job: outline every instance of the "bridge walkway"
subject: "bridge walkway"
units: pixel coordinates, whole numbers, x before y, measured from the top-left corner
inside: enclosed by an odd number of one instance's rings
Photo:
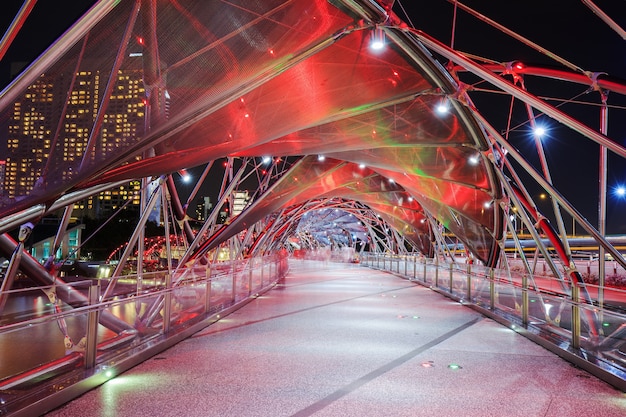
[[[503,326],[427,288],[383,272],[352,265],[292,260],[289,273],[284,282],[232,314],[94,390],[51,412],[46,416],[208,416],[267,417],[344,416],[453,416],[457,417],[518,416],[626,416],[626,396],[616,389]]]

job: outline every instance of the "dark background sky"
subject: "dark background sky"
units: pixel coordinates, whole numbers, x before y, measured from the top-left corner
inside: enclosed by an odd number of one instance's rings
[[[504,1],[464,0],[463,2],[488,17],[587,71],[608,73],[609,77],[626,80],[626,41],[600,19],[580,0],[529,0],[513,2]],[[556,186],[592,224],[598,225],[598,176],[599,146],[549,119],[541,117],[537,120],[546,122],[550,128],[545,141],[545,150]],[[455,26],[454,49],[502,62],[520,60],[529,64],[555,66],[555,62],[481,22],[459,9]],[[402,18],[402,3],[414,26],[449,45],[452,38],[453,4],[447,1],[406,1],[396,4],[395,10]],[[609,193],[607,215],[610,233],[626,233],[626,200],[616,198],[612,192],[618,185],[626,184],[626,165],[622,159],[609,152],[608,175],[608,189]],[[494,101],[494,95],[473,93],[472,97],[479,109],[498,130],[502,131],[507,126],[508,100]],[[543,82],[535,77],[526,77],[525,82],[530,92],[550,97],[570,98],[586,91],[586,87],[559,82]],[[626,98],[610,93],[608,103],[613,106],[609,112],[609,137],[624,146],[626,142]],[[537,154],[529,131],[525,111],[516,111],[513,116],[513,125],[522,124],[511,135],[511,143],[528,155]],[[593,129],[599,129],[599,110],[595,106],[568,105],[560,107],[564,111],[570,113]],[[595,4],[618,23],[622,28],[626,28],[626,0],[594,0]],[[596,91],[583,95],[577,99],[598,103],[599,95]],[[547,214],[551,207],[544,203],[540,209]],[[529,184],[531,192],[540,193],[540,189]],[[571,220],[566,217],[566,228],[571,231]]]
[[[612,75],[626,78],[626,42],[604,24],[579,0],[527,0],[515,2],[502,1],[464,0],[465,4],[549,49],[587,70],[607,72]],[[37,56],[73,22],[85,12],[95,2],[88,0],[39,0],[24,27],[21,34],[1,63],[1,76],[4,84],[8,76],[8,63],[14,60],[31,60]],[[502,61],[527,58],[535,62],[544,59],[527,49],[507,43],[507,38],[459,10],[457,14],[455,37],[455,48]],[[414,25],[449,45],[452,30],[453,5],[445,0],[404,0],[395,4],[395,11],[404,19],[403,8]],[[594,0],[595,3],[622,26],[626,27],[626,0]],[[0,26],[3,32],[21,6],[22,0],[4,0],[1,7]]]
[[[467,0],[463,2],[503,25],[584,69],[593,72],[606,72],[612,77],[626,79],[626,42],[596,16],[579,0],[527,0],[515,2],[502,1]],[[580,208],[592,223],[597,222],[597,174],[578,178],[572,177],[572,172],[597,172],[597,146],[572,134],[568,129],[553,124],[547,149],[548,159],[556,167],[563,166],[563,170],[555,169],[555,182],[558,188]],[[42,52],[94,3],[93,1],[39,0],[20,34],[0,64],[0,84],[3,88],[9,81],[10,63],[18,61],[31,61]],[[533,64],[554,64],[549,59],[491,28],[458,9],[453,43],[456,49],[502,62],[520,60]],[[394,9],[399,16],[430,35],[449,45],[452,38],[453,4],[445,0],[406,0],[396,3]],[[626,107],[624,97],[610,96],[609,103],[614,105],[609,117],[609,136],[624,146],[626,142],[626,111],[619,106]],[[594,0],[595,4],[626,29],[626,0]],[[609,218],[618,233],[626,233],[626,201],[609,205]],[[612,155],[609,160],[609,188],[626,181],[626,165]],[[488,104],[493,97],[476,95],[479,110],[492,117],[497,128],[504,129],[507,120],[497,120],[502,109]],[[23,1],[4,0],[1,7],[0,26],[3,33]],[[598,110],[583,107],[573,110],[581,120],[593,128],[598,128],[599,119]],[[515,144],[521,148],[535,146],[529,141],[520,140]],[[517,114],[513,124],[525,122],[523,112]],[[584,99],[597,101],[596,93],[589,93]],[[527,88],[541,87],[529,79]],[[524,134],[524,126],[515,133]]]

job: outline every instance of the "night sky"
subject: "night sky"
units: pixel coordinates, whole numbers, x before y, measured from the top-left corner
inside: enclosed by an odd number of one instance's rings
[[[467,0],[463,2],[483,14],[587,71],[608,73],[609,77],[626,79],[626,42],[596,16],[579,0],[528,0],[516,2],[502,1]],[[94,1],[40,0],[14,43],[0,63],[0,84],[3,89],[9,81],[10,63],[20,61],[29,62],[39,55],[81,15],[90,7]],[[547,158],[556,166],[568,166],[562,179],[557,169],[554,180],[558,187],[594,224],[597,219],[597,177],[572,178],[572,166],[598,166],[597,146],[575,137],[569,130],[552,124],[547,147]],[[454,47],[461,51],[503,62],[519,60],[532,64],[555,64],[545,57],[470,16],[458,9],[454,35]],[[400,3],[396,2],[394,9],[399,16],[406,20],[405,10],[412,25],[449,45],[452,39],[453,4],[445,0],[405,0]],[[617,107],[609,114],[609,136],[623,145],[626,141],[626,99],[609,96],[609,103]],[[626,15],[623,11],[626,4],[625,0],[595,0],[594,2],[622,27],[626,29]],[[626,221],[622,221],[622,212],[626,212],[626,201],[609,204],[609,220],[613,225],[615,233],[626,233]],[[626,182],[626,164],[617,158],[609,156],[609,187]],[[4,0],[1,7],[0,26],[3,33],[23,1]],[[476,95],[476,103],[487,116],[494,112],[494,123],[498,129],[504,129],[507,120],[496,120],[498,108],[490,108],[491,97]],[[599,111],[586,108],[577,116],[592,128],[598,128]],[[525,127],[523,114],[516,114],[512,124],[522,124],[515,133],[523,136]],[[522,149],[533,144],[520,138],[516,146]],[[590,93],[583,99],[597,102],[597,93]],[[528,79],[528,89],[543,87]],[[1,144],[0,152],[4,152],[5,144]]]

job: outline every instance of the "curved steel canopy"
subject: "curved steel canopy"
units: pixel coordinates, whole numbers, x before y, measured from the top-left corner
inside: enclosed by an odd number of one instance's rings
[[[229,235],[276,210],[317,197],[339,197],[361,201],[401,226],[423,252],[430,253],[429,229],[423,221],[426,212],[462,240],[477,257],[488,264],[494,264],[503,227],[502,211],[497,204],[502,189],[488,156],[490,147],[469,109],[452,100],[449,113],[439,116],[433,109],[458,89],[451,78],[397,18],[374,1],[265,1],[251,6],[246,2],[100,2],[0,96],[0,111],[9,112],[13,100],[27,93],[30,86],[55,77],[66,77],[65,92],[81,81],[80,74],[97,71],[113,96],[101,105],[115,106],[116,78],[137,71],[143,78],[147,99],[139,105],[136,116],[148,115],[147,130],[128,133],[119,128],[123,125],[103,112],[84,116],[94,119],[87,143],[68,159],[71,123],[62,120],[71,110],[64,109],[52,144],[47,161],[42,161],[41,175],[31,193],[2,203],[0,212],[4,217],[37,204],[49,205],[64,194],[108,183],[169,173],[227,156],[298,155],[325,155],[327,160],[320,164],[315,157],[304,158],[232,226]],[[371,38],[384,29],[386,48],[376,51],[369,48]]]
[[[37,174],[20,178],[22,193],[0,197],[0,231],[4,232],[25,221],[36,219],[52,210],[132,179],[157,177],[224,158],[249,158],[269,155],[302,159],[281,175],[242,215],[198,247],[208,250],[273,213],[284,213],[288,207],[308,207],[307,202],[317,198],[353,200],[370,208],[423,252],[432,255],[433,243],[442,229],[455,235],[471,253],[488,265],[496,265],[509,211],[526,206],[520,218],[528,228],[543,217],[532,204],[527,191],[516,192],[521,183],[510,160],[522,166],[554,201],[616,257],[622,258],[593,226],[556,190],[544,162],[540,173],[476,110],[457,74],[467,70],[527,106],[529,123],[534,123],[533,107],[623,158],[626,148],[526,91],[520,83],[524,73],[585,84],[597,91],[626,91],[623,83],[598,77],[558,59],[570,72],[509,65],[482,64],[405,25],[388,7],[393,2],[369,0],[297,0],[206,2],[119,1],[101,0],[0,94],[0,118],[7,123],[22,113],[15,103],[29,104],[40,116],[33,119],[29,133],[9,126],[10,147],[5,159],[12,169]],[[556,239],[565,234],[563,225],[557,222],[558,231],[548,224],[540,229]],[[274,238],[284,241],[290,228],[274,228]],[[130,103],[122,98],[134,84],[137,100]],[[98,101],[92,112],[80,108],[81,100]],[[374,51],[370,46],[372,39],[384,39],[385,47]],[[569,250],[565,241],[560,260],[569,265]],[[433,53],[448,60],[450,73],[438,63]],[[438,114],[434,108],[442,104],[450,105],[448,113]],[[36,152],[30,146],[33,140],[42,141]],[[179,206],[177,216],[183,219],[185,211]]]

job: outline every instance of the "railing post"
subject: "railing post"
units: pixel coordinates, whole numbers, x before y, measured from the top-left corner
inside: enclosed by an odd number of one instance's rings
[[[417,279],[417,257],[415,256],[413,256],[413,278],[414,280]]]
[[[423,276],[422,280],[425,284],[426,281],[427,267],[427,260],[425,256],[423,259]]]
[[[249,298],[252,293],[252,286],[253,282],[252,277],[252,273],[253,269],[251,264],[253,263],[253,259],[252,258],[248,264],[249,269],[248,286],[249,289],[248,294],[248,296]]]
[[[261,273],[261,288],[265,287],[264,286],[263,280],[264,276],[264,260],[261,256],[261,269],[260,267]]]
[[[528,278],[527,274],[523,274],[522,279],[522,322],[525,326],[528,324],[529,310],[529,305],[528,282]]]
[[[167,273],[165,279],[166,289],[164,294],[163,315],[163,333],[166,334],[168,333],[170,329],[171,313],[172,295],[171,274]]]
[[[435,257],[435,281],[434,279],[435,288],[438,288],[439,270],[439,258],[437,254]]]
[[[232,302],[234,303],[237,301],[236,280],[235,268],[231,261],[230,269],[232,286]]]
[[[210,308],[211,306],[210,304],[212,288],[211,269],[208,266],[205,270],[205,278],[206,276],[205,282],[206,286],[205,299],[205,312],[208,313],[210,312]]]
[[[452,294],[453,294],[453,276],[454,262],[453,260],[450,264],[449,271],[449,293]]]
[[[407,258],[405,255],[404,260],[404,275],[407,276]]]
[[[467,287],[466,292],[466,297],[468,301],[472,301],[471,286],[472,282],[471,277],[472,270],[471,269],[471,263],[467,263],[467,278],[466,283]]]
[[[494,310],[495,308],[495,272],[494,268],[490,268],[489,276],[490,286],[490,310]]]
[[[100,312],[98,308],[89,309],[87,324],[86,338],[85,355],[85,360],[84,365],[86,369],[92,369],[96,366],[97,348],[97,332]],[[100,297],[100,285],[90,285],[88,292],[88,302],[91,307],[97,305]]]
[[[577,283],[575,281],[572,286],[572,330],[571,328],[572,336],[572,347],[577,350],[580,346],[581,327],[580,312],[580,300],[579,293],[580,289]]]

